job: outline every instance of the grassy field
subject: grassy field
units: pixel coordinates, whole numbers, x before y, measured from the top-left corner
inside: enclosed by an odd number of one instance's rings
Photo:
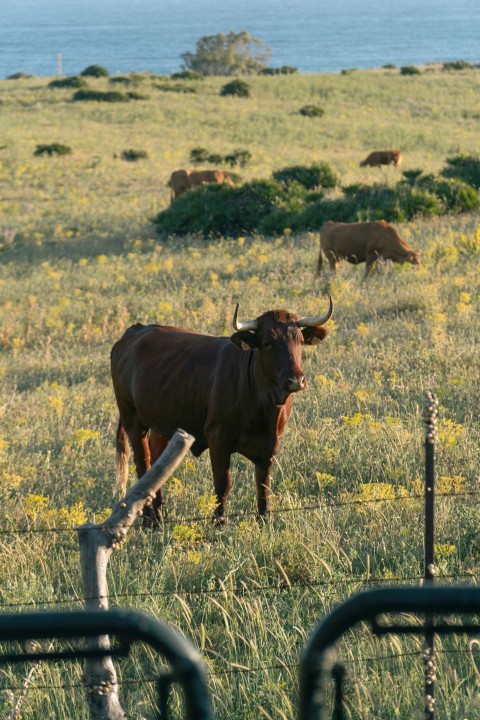
[[[189,83],[195,94],[162,89],[169,80],[146,77],[134,89],[147,98],[119,104],[72,102],[73,90],[48,88],[48,78],[0,82],[0,411],[0,486],[1,606],[6,610],[81,607],[81,580],[75,527],[86,520],[104,519],[112,505],[116,411],[109,370],[110,346],[133,321],[166,323],[221,335],[229,334],[235,302],[240,301],[241,317],[252,317],[279,306],[304,315],[324,312],[331,291],[336,311],[326,342],[303,353],[309,389],[297,397],[274,469],[272,522],[264,528],[256,524],[253,466],[241,457],[234,458],[228,525],[220,530],[210,525],[213,485],[207,456],[185,461],[167,487],[168,521],[158,533],[133,528],[126,546],[114,556],[108,570],[112,605],[143,610],[178,627],[200,650],[208,666],[215,718],[290,720],[296,716],[297,668],[301,648],[319,618],[357,590],[383,583],[416,584],[423,573],[422,424],[423,393],[431,388],[440,400],[438,467],[437,554],[439,583],[476,582],[480,566],[478,447],[480,299],[480,214],[469,214],[414,221],[398,229],[409,244],[422,253],[421,267],[382,267],[365,283],[362,269],[344,264],[335,278],[314,276],[320,238],[315,234],[215,239],[156,237],[150,219],[169,204],[168,178],[173,170],[189,166],[190,150],[199,146],[224,155],[239,147],[252,152],[252,162],[240,171],[244,180],[265,177],[286,165],[328,161],[343,182],[397,182],[401,170],[359,168],[359,163],[372,149],[402,148],[405,168],[438,172],[449,155],[477,151],[479,70],[447,73],[429,66],[416,76],[400,76],[398,69],[315,75],[251,78],[252,98],[220,98],[221,78]],[[375,642],[363,628],[339,647],[339,657],[347,658],[349,718],[422,718],[423,668],[416,641],[390,637]],[[440,718],[479,718],[478,647],[464,638],[439,642],[436,709]],[[79,667],[36,667],[22,705],[22,718],[87,718]],[[130,719],[154,718],[152,675],[155,661],[140,653],[119,666],[122,702]],[[1,670],[0,715],[9,718],[28,670]],[[34,157],[36,145],[55,142],[72,146],[71,156]],[[308,102],[324,107],[322,118],[304,118],[297,111]],[[119,158],[124,149],[146,150],[149,158],[133,163]],[[107,79],[88,81],[94,89],[110,89]]]

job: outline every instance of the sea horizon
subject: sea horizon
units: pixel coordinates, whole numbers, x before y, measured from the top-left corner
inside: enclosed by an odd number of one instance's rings
[[[378,68],[384,65],[422,65],[462,60],[477,64],[480,59],[480,4],[473,0],[425,0],[420,4],[415,0],[338,0],[334,5],[323,0],[298,0],[294,8],[278,0],[263,0],[262,4],[249,0],[235,3],[231,0],[199,0],[193,5],[187,0],[71,0],[67,6],[63,0],[16,0],[0,11],[0,78],[19,72],[42,76],[78,74],[89,64],[101,64],[111,73],[150,72],[166,75],[183,69],[182,53],[195,51],[196,42],[203,36],[246,30],[264,42],[271,50],[270,66],[291,65],[303,73],[339,72],[344,69]]]

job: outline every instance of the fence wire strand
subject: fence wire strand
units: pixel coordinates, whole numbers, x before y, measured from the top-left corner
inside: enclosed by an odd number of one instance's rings
[[[275,508],[269,511],[269,515],[278,515],[299,512],[310,512],[328,509],[344,508],[349,506],[370,505],[378,503],[394,503],[408,502],[414,500],[424,500],[424,494],[400,496],[392,498],[355,499],[338,502],[326,502],[318,504],[292,507]],[[44,534],[53,533],[77,533],[80,526],[70,527],[56,527],[0,529],[0,535]],[[161,521],[158,527],[153,529],[153,534],[159,529],[166,525],[182,525],[190,523],[211,523],[211,517],[203,515],[167,518]],[[459,493],[436,493],[436,498],[463,498],[480,497],[480,491],[470,491]],[[228,513],[228,519],[238,519],[256,517],[257,511]],[[145,530],[139,522],[132,526],[130,530]],[[82,531],[97,530],[99,525],[89,528],[84,527]],[[108,526],[113,530],[124,526]]]

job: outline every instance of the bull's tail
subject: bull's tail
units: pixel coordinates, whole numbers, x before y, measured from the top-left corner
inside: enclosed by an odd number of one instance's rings
[[[120,418],[118,425],[116,436],[116,468],[114,492],[120,491],[123,498],[126,492],[128,476],[128,466],[130,454],[130,449],[127,435]]]

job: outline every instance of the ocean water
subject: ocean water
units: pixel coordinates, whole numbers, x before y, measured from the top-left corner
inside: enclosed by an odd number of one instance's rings
[[[195,50],[195,44],[202,36],[224,32],[246,30],[258,37],[272,49],[270,65],[294,65],[301,72],[334,72],[349,68],[379,67],[389,62],[398,66],[461,59],[477,63],[480,57],[480,0],[270,0],[0,0],[0,78],[22,71],[41,76],[56,75],[61,53],[63,74],[76,74],[93,62],[103,65],[111,72],[150,71],[166,75],[182,68],[182,53]]]

